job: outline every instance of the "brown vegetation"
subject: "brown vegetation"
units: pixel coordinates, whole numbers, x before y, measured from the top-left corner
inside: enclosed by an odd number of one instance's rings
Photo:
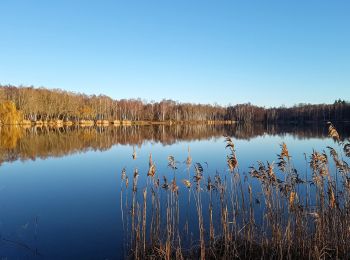
[[[311,175],[306,171],[304,180],[293,167],[292,158],[285,143],[281,144],[281,151],[277,158],[277,164],[270,162],[259,162],[250,169],[250,179],[242,175],[239,170],[233,142],[230,137],[225,138],[230,151],[227,160],[229,171],[223,174],[217,173],[213,176],[205,172],[201,164],[185,164],[188,171],[193,166],[193,179],[183,180],[185,187],[181,194],[176,180],[178,165],[173,156],[168,157],[172,178],[161,175],[155,170],[148,177],[145,187],[139,188],[138,181],[139,175],[136,169],[134,174],[132,191],[128,189],[128,176],[124,168],[122,172],[121,196],[123,223],[126,239],[127,258],[140,259],[281,259],[350,259],[350,168],[345,158],[350,156],[350,140],[342,142],[334,126],[330,124],[329,132],[345,153],[341,155],[336,149],[328,147],[329,153],[315,151],[311,154],[309,163]],[[180,225],[180,210],[182,215],[189,209],[191,197],[194,199],[195,216],[192,222],[187,218],[184,227]],[[194,244],[189,242],[188,222],[192,224],[191,229],[197,231]],[[188,196],[188,207],[180,207],[180,196]],[[253,190],[253,183],[258,184],[258,190]],[[150,168],[153,163],[150,156]],[[127,200],[130,194],[132,200]],[[138,195],[141,190],[143,196]]]
[[[0,102],[0,124],[13,125],[21,124],[23,121],[21,112],[17,110],[15,104],[11,101],[3,101],[5,102]]]
[[[208,122],[208,125],[218,121],[227,122],[233,121],[246,122],[275,122],[279,121],[292,122],[299,122],[350,121],[350,104],[344,101],[339,100],[332,104],[322,104],[316,105],[304,104],[300,104],[290,108],[281,107],[277,108],[268,108],[260,107],[249,104],[241,104],[226,107],[217,105],[181,103],[170,100],[163,100],[159,102],[146,102],[139,99],[128,99],[114,100],[108,96],[100,95],[99,96],[93,95],[89,96],[56,89],[57,90],[50,90],[42,88],[5,86],[0,86],[0,103],[7,101],[13,102],[17,110],[21,111],[24,119],[33,121],[68,120],[73,121],[86,120],[101,121],[99,120],[120,121],[125,125],[132,124],[128,122],[161,122],[171,124],[175,122]],[[14,118],[11,122],[15,122]]]

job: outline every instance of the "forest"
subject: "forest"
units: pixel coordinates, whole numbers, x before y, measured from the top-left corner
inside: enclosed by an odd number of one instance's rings
[[[224,120],[242,122],[294,122],[298,123],[309,122],[323,122],[327,121],[338,122],[350,120],[350,102],[340,99],[331,104],[306,104],[302,103],[289,107],[270,107],[268,108],[256,106],[249,103],[224,106],[216,104],[204,104],[182,103],[177,101],[165,99],[158,102],[141,100],[142,99],[113,99],[105,95],[89,95],[71,92],[59,89],[51,89],[20,86],[4,85],[0,85],[0,119],[3,123],[24,120],[36,121],[39,120],[69,120],[73,121],[86,120],[106,120],[110,121],[114,120],[138,122],[139,121],[162,122],[168,121],[177,122],[182,121],[186,122],[203,121],[220,121]]]

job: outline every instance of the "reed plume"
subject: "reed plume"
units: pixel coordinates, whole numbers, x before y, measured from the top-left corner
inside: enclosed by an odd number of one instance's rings
[[[130,206],[125,195],[129,185],[122,185],[121,201],[126,204],[122,208],[123,228],[131,231],[129,238],[131,242],[126,244],[134,259],[285,259],[350,259],[350,170],[347,160],[348,142],[343,142],[332,124],[328,134],[337,141],[339,149],[327,147],[328,152],[313,150],[309,157],[305,154],[305,175],[301,174],[294,168],[293,161],[286,143],[280,145],[281,151],[277,156],[277,163],[259,161],[251,166],[247,175],[239,170],[234,143],[230,138],[225,136],[226,146],[231,151],[227,158],[227,167],[231,174],[227,175],[216,171],[214,175],[204,169],[201,163],[192,163],[189,152],[185,164],[179,164],[172,155],[168,157],[168,167],[173,173],[173,177],[164,174],[162,184],[154,174],[146,174],[155,180],[145,185],[142,196],[137,196],[138,170],[134,170],[131,194],[133,200]],[[179,167],[186,167],[188,178],[182,179],[183,185],[178,185],[176,178]],[[122,182],[127,182],[128,176],[124,167],[121,175]],[[150,191],[151,211],[147,210],[148,202],[147,191]],[[149,163],[149,173],[154,163],[150,154]],[[189,197],[186,201],[179,198],[185,194]],[[311,170],[311,178],[308,177],[307,167]],[[124,225],[124,217],[130,217],[131,221],[126,220]],[[186,214],[180,215],[186,207]]]

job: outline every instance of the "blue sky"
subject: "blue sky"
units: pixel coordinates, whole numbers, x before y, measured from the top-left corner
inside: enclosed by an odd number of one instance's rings
[[[247,102],[265,106],[290,105],[302,102],[319,103],[329,103],[340,97],[350,101],[350,1],[297,0],[291,1],[205,1],[162,1],[158,0],[136,1],[34,1],[0,0],[0,84],[6,84],[43,86],[93,94],[103,93],[117,99],[124,98],[139,98],[158,101],[165,97],[184,102],[231,104]]]

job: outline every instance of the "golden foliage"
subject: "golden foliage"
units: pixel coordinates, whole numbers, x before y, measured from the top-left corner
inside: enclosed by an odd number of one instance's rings
[[[86,105],[83,105],[83,106],[79,108],[79,115],[83,118],[89,118],[93,116],[93,112],[92,108]]]
[[[10,101],[5,101],[1,103],[0,104],[0,122],[3,124],[10,124],[8,125],[19,124],[22,120],[22,114],[19,110],[18,112],[14,103]]]

